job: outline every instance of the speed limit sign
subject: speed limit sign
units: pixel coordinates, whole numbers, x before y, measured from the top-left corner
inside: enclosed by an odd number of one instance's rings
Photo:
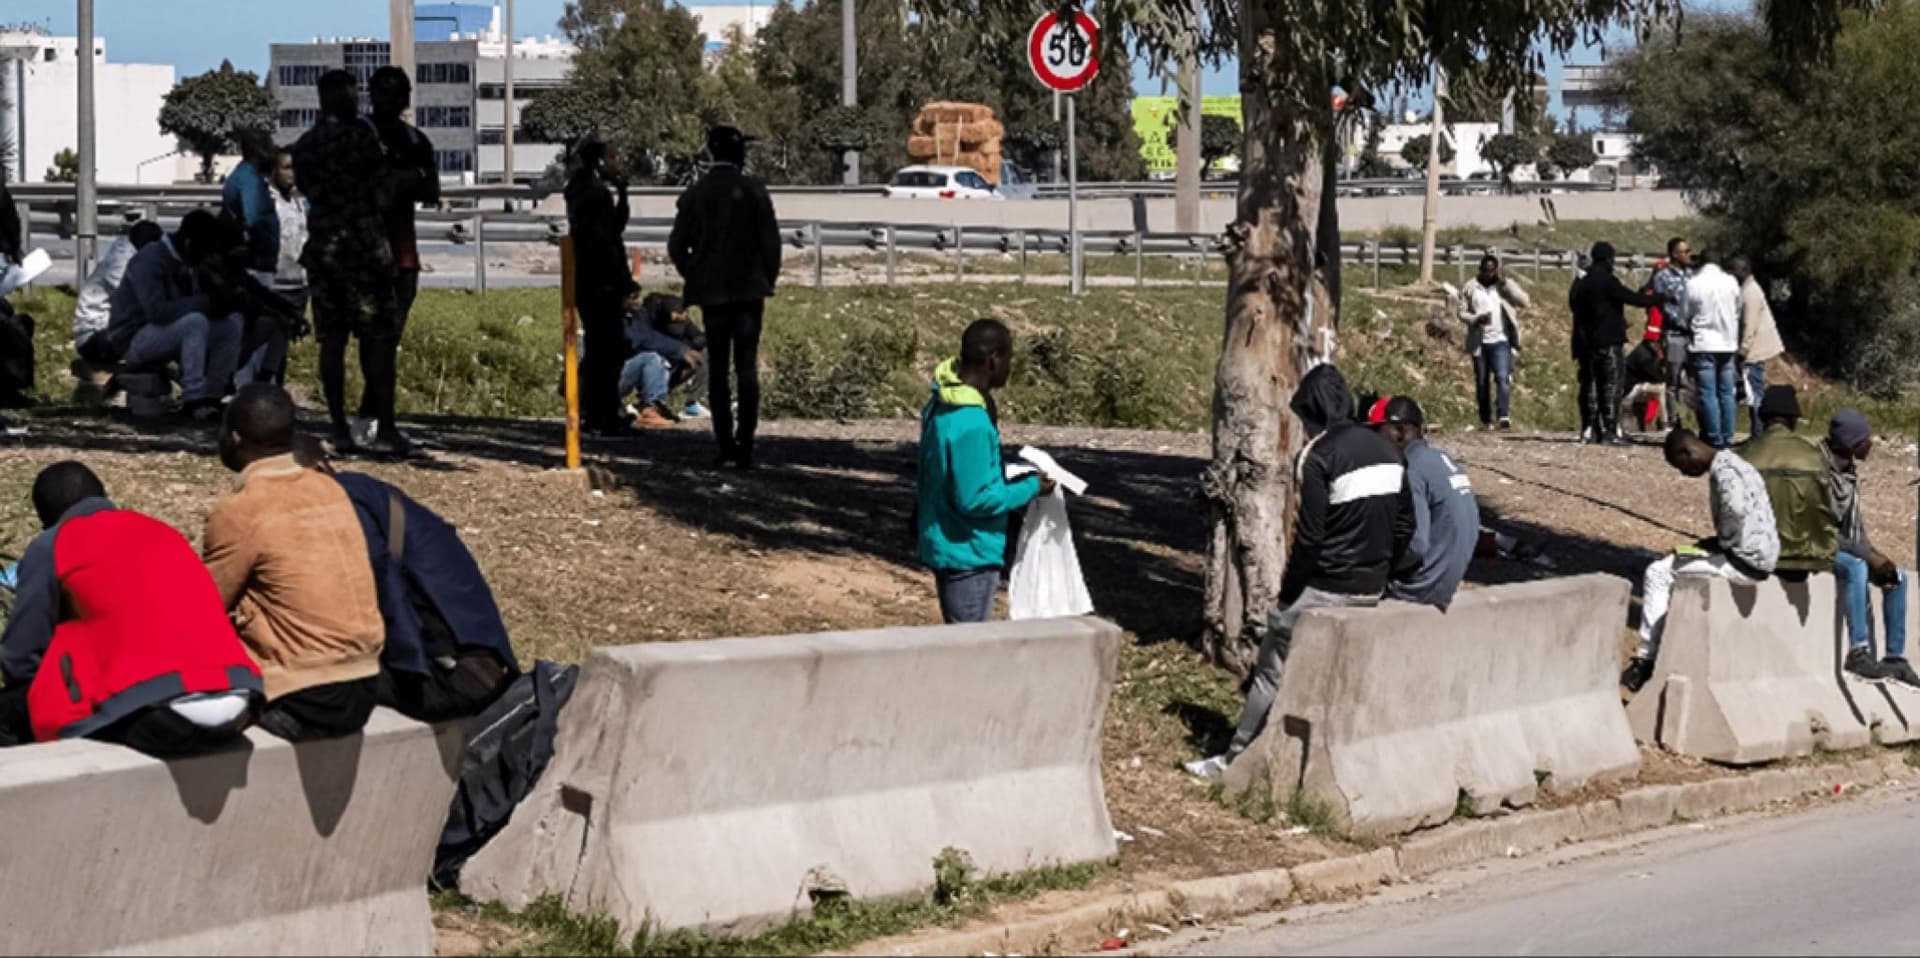
[[[1049,12],[1036,22],[1030,32],[1028,46],[1030,64],[1036,76],[1049,88],[1064,93],[1076,92],[1091,82],[1098,70],[1098,25],[1092,17],[1083,11],[1076,10],[1065,20],[1056,12]]]

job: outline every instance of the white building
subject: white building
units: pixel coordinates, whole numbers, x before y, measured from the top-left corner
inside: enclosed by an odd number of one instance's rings
[[[1463,179],[1477,173],[1493,171],[1493,166],[1481,158],[1480,147],[1489,138],[1500,133],[1500,125],[1496,123],[1459,123],[1446,125],[1444,135],[1453,144],[1455,152],[1452,163],[1442,165],[1442,173],[1455,175]],[[1382,130],[1379,152],[1381,156],[1397,166],[1405,166],[1401,156],[1402,149],[1409,140],[1431,133],[1431,123],[1387,124]]]
[[[80,48],[76,37],[53,37],[32,33],[0,32],[0,119],[0,138],[11,139],[16,151],[6,179],[16,182],[43,182],[58,152],[78,147],[77,93]],[[176,140],[158,130],[158,115],[165,96],[176,80],[172,65],[107,63],[105,39],[94,39],[96,169],[100,183],[173,182],[179,169]]]

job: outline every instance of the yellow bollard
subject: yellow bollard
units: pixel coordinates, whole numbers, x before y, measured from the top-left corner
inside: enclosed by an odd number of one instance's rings
[[[566,409],[566,469],[577,470],[581,467],[581,457],[578,337],[579,322],[576,305],[574,238],[569,235],[561,238],[561,253],[564,354],[564,385]]]

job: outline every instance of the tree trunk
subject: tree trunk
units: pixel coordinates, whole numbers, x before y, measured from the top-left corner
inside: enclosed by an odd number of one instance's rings
[[[1324,283],[1316,296],[1315,256],[1327,174],[1331,87],[1322,64],[1276,63],[1270,31],[1290,28],[1273,22],[1269,4],[1248,4],[1242,17],[1241,84],[1246,137],[1236,220],[1229,230],[1229,287],[1213,408],[1213,458],[1202,480],[1211,520],[1203,643],[1212,660],[1242,676],[1251,669],[1276,601],[1288,547],[1294,503],[1292,460],[1304,441],[1302,428],[1287,406],[1316,349],[1315,315],[1330,326],[1334,295]]]
[[[1434,273],[1439,199],[1440,172],[1444,129],[1443,101],[1446,97],[1446,80],[1444,72],[1436,66],[1433,72],[1433,100],[1423,213],[1422,242],[1419,284],[1430,287],[1435,283]]]

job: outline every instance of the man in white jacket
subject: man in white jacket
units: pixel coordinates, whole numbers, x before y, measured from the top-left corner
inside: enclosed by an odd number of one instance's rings
[[[1716,449],[1730,449],[1737,424],[1736,383],[1740,373],[1736,359],[1740,349],[1742,308],[1740,286],[1735,279],[1703,255],[1698,255],[1699,269],[1687,283],[1688,311],[1691,340],[1689,358],[1699,388],[1702,437]]]
[[[1476,399],[1481,428],[1511,429],[1510,409],[1513,362],[1521,348],[1518,311],[1530,305],[1528,296],[1518,285],[1505,276],[1498,258],[1490,253],[1483,257],[1478,274],[1462,293],[1460,315],[1466,326],[1465,345],[1475,367]]]

